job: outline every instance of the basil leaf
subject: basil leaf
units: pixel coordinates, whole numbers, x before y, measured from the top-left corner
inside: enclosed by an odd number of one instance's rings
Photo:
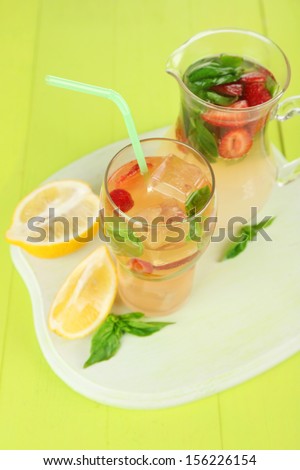
[[[194,138],[196,142],[196,146],[209,160],[214,161],[218,156],[218,149],[215,137],[202,123],[199,118],[195,122],[195,134]]]
[[[220,59],[220,63],[224,66],[235,67],[233,68],[241,66],[243,62],[243,58],[242,57],[226,55],[227,54],[221,54]]]
[[[265,220],[264,218],[259,224],[253,225],[245,226],[242,228],[242,232],[247,233],[249,234],[250,240],[256,239],[257,234],[262,230],[263,232],[263,229],[271,225],[275,219],[275,217],[269,217]]]
[[[188,135],[190,127],[190,117],[189,110],[184,106],[182,106],[182,115],[183,125],[185,133],[185,135]]]
[[[192,65],[192,71],[187,70],[185,74],[184,79],[189,81],[193,83],[205,78],[212,78],[230,74],[235,74],[238,69],[239,72],[239,67],[235,66],[228,66],[224,64],[219,59],[217,60],[208,62],[200,64],[200,63]]]
[[[196,132],[194,128],[189,135],[189,141],[191,146],[204,154],[208,161],[209,161],[212,163],[214,163],[216,161],[216,157],[214,156],[205,149],[203,145],[198,139],[197,133]]]
[[[123,330],[130,334],[137,336],[142,336],[142,337],[151,335],[159,331],[166,326],[167,326],[174,323],[168,322],[143,322],[132,320],[133,321],[128,321],[123,327],[122,325]]]
[[[244,251],[249,241],[252,241],[256,236],[259,231],[271,225],[274,221],[276,217],[270,217],[272,218],[263,219],[260,223],[252,225],[247,225],[242,227],[240,231],[241,235],[240,240],[235,243],[224,255],[223,259],[228,259],[233,258],[240,254],[243,250]]]
[[[143,251],[143,246],[141,242],[139,243],[135,243],[131,241],[127,238],[123,241],[117,242],[112,237],[111,240],[111,245],[115,253],[121,255],[131,257],[138,257],[142,255]]]
[[[208,91],[206,92],[207,100],[215,104],[222,106],[227,106],[237,101],[238,97],[236,96],[231,97],[227,97],[211,91]]]
[[[189,217],[196,214],[197,213],[206,205],[209,200],[211,195],[211,191],[208,185],[205,186],[192,192],[188,197],[185,203],[185,208],[186,212]]]
[[[190,222],[189,231],[185,238],[185,241],[194,241],[199,242],[199,238],[202,238],[203,232],[203,224],[204,223],[193,220]]]
[[[214,77],[212,77],[204,78],[193,83],[194,87],[196,87],[199,89],[207,89],[212,87],[212,86],[229,83],[237,81],[240,78],[241,74],[231,73],[232,74],[221,75]],[[187,86],[189,86],[188,83]]]
[[[271,95],[273,97],[277,92],[279,88],[279,86],[277,82],[272,78],[269,74],[266,80],[265,85],[267,89]]]
[[[238,81],[244,71],[242,65],[244,62],[242,57],[232,56],[224,54],[211,60],[203,59],[192,65],[185,73],[183,79],[188,88],[197,96],[205,100],[209,100],[216,104],[220,103],[213,101],[214,97],[209,98],[205,95],[204,91],[216,85],[224,84]]]
[[[207,100],[207,92],[200,86],[202,85],[189,84],[188,87],[192,93],[200,98],[205,101]]]
[[[106,231],[108,235],[112,236],[116,241],[120,241],[122,242],[127,239],[132,242],[135,243],[140,243],[140,242],[139,238],[134,235],[134,230],[131,226],[130,228],[127,223],[122,221],[118,221],[118,219],[116,219],[116,224],[110,222],[105,224]]]
[[[137,319],[139,319],[145,316],[143,313],[139,312],[133,312],[128,314],[124,314],[120,316],[119,315],[120,320],[125,321]]]
[[[113,223],[106,223],[105,226],[106,233],[110,238],[110,242],[114,251],[120,255],[134,257],[139,257],[143,252],[143,244],[132,232],[128,230],[128,225],[124,222],[120,222],[116,228]]]
[[[231,259],[237,256],[242,252],[244,251],[247,245],[249,240],[250,240],[249,236],[245,233],[243,233],[240,241],[235,243],[225,254],[223,258],[224,260],[227,259]]]
[[[188,70],[186,73],[186,77],[191,83],[195,82],[204,78],[221,76],[219,75],[222,74],[222,70],[220,68],[220,64],[215,62],[206,62],[206,64],[200,65],[200,67],[198,67],[195,63],[193,66],[193,71],[191,71],[190,74]]]
[[[247,225],[242,227],[241,232],[246,234],[249,236],[250,240],[253,240],[256,236],[259,231],[271,225],[275,219],[275,217],[269,217],[265,220],[264,218],[259,224]]]
[[[90,356],[84,365],[84,369],[96,363],[104,361],[109,359],[115,355],[119,349],[121,344],[121,337],[126,333],[138,336],[148,336],[153,334],[168,325],[173,324],[169,322],[143,322],[138,320],[145,316],[140,312],[134,312],[123,315],[110,314],[94,335],[92,338]]]
[[[121,344],[120,340],[124,332],[119,328],[117,318],[115,315],[110,314],[105,321],[100,327],[95,334],[92,339],[90,356],[84,365],[84,369],[96,363],[104,361],[109,359],[114,356],[119,349]]]
[[[257,232],[261,229],[269,226],[273,223],[276,218],[277,217],[273,217],[265,219],[264,219],[258,224],[249,226]]]

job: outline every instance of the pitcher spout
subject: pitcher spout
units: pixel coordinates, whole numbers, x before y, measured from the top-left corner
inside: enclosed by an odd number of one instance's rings
[[[181,58],[177,52],[178,51],[174,51],[169,58],[166,64],[166,72],[172,76],[181,84],[182,80],[181,79],[180,68],[180,64]]]

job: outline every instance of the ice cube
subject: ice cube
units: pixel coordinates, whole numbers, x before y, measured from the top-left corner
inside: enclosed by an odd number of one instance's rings
[[[200,169],[196,165],[189,163],[179,157],[172,155],[168,155],[153,173],[150,179],[148,187],[148,191],[157,191],[166,196],[173,198],[184,204],[188,196],[193,190],[201,186],[201,182],[203,179],[203,175]]]
[[[172,222],[168,219],[175,217],[179,218],[178,222],[180,223],[186,216],[175,199],[172,199],[167,202],[146,208],[139,213],[139,217],[143,217],[146,221],[148,225],[148,230],[144,232],[137,232],[135,236],[145,235],[146,239],[144,242],[146,248],[153,249],[158,249],[171,242],[166,240],[167,237],[178,237],[178,235],[170,230],[165,224]],[[143,227],[143,222],[136,217],[137,221],[134,222],[133,229]],[[183,242],[186,232],[186,224],[182,224],[181,226],[184,232],[182,239]],[[158,216],[160,220],[155,220]],[[172,221],[173,224],[176,221]]]
[[[175,199],[170,199],[159,204],[148,207],[139,212],[138,216],[132,218],[137,221],[134,224],[135,228],[143,225],[143,222],[139,220],[139,216],[146,220],[148,227],[154,223],[166,224],[170,218],[174,217],[185,218],[186,216],[182,209],[179,206]],[[161,220],[157,221],[155,219],[159,216]]]

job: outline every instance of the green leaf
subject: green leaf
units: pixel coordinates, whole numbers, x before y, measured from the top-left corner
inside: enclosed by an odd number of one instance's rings
[[[247,225],[242,227],[241,229],[241,233],[245,233],[249,236],[250,240],[253,240],[256,236],[259,231],[271,225],[275,219],[275,217],[266,217],[268,218],[262,220],[259,224]]]
[[[226,61],[225,56],[222,58],[220,57],[210,61],[201,61],[193,64],[186,72],[184,78],[192,83],[193,83],[206,78],[212,78],[230,74],[235,74],[237,70],[240,73],[240,68],[236,65],[225,64],[224,61]]]
[[[197,96],[205,100],[208,99],[204,92],[204,91],[215,85],[225,84],[237,81],[241,76],[244,71],[242,65],[244,62],[243,57],[231,56],[223,54],[218,57],[211,59],[212,60],[203,59],[191,65],[185,73],[183,79],[188,88]]]
[[[227,106],[237,101],[238,97],[236,96],[231,97],[227,97],[211,91],[208,91],[206,92],[207,100],[215,104],[222,106]]]
[[[124,242],[122,241],[127,239],[130,241],[134,243],[140,243],[140,242],[139,238],[134,235],[134,231],[133,227],[130,227],[127,222],[119,221],[117,217],[116,220],[117,224],[115,224],[111,222],[106,222],[105,225],[105,229],[107,234],[112,237],[117,241],[119,241]]]
[[[92,339],[91,347],[90,356],[84,365],[84,369],[96,363],[104,361],[109,359],[114,356],[119,349],[121,344],[120,340],[123,334],[122,330],[119,327],[117,317],[114,315],[110,314],[105,321],[100,327],[95,334]]]
[[[140,312],[133,312],[128,314],[120,315],[110,314],[94,335],[92,338],[90,356],[84,365],[84,369],[96,363],[107,360],[114,356],[119,349],[121,344],[121,337],[126,333],[138,336],[149,336],[169,325],[174,323],[158,322],[143,322],[138,320],[144,317],[144,314]]]
[[[223,71],[220,67],[220,64],[217,62],[212,61],[208,62],[204,63],[206,64],[200,62],[198,67],[197,64],[193,64],[193,69],[191,72],[187,71],[186,74],[186,78],[192,83],[193,83],[204,78],[208,78],[217,77],[225,73]]]
[[[185,135],[188,135],[190,126],[190,112],[183,104],[182,109],[182,116],[184,131],[185,131]]]
[[[190,222],[189,231],[185,238],[185,241],[195,241],[199,242],[199,238],[202,238],[203,232],[203,221],[200,222],[198,221],[193,220]]]
[[[194,139],[196,144],[197,144],[196,148],[197,148],[209,159],[214,162],[218,155],[218,148],[215,137],[202,123],[199,118],[195,120],[195,124]]]
[[[196,214],[197,213],[206,205],[209,200],[211,195],[211,191],[208,185],[205,186],[192,192],[188,197],[185,203],[185,208],[186,212],[189,217]]]
[[[277,92],[279,88],[279,86],[277,82],[271,77],[273,76],[268,75],[265,85],[267,89],[273,98]]]
[[[237,81],[240,78],[241,74],[234,73],[230,73],[230,74],[215,76],[217,77],[212,77],[204,78],[193,83],[194,87],[194,89],[198,90],[196,94],[200,93],[200,89],[202,89],[206,90],[211,87],[217,85],[229,83]],[[189,87],[189,85],[187,82],[187,86]],[[195,93],[194,90],[193,93]]]
[[[120,316],[119,317],[121,320],[126,321],[138,319],[143,318],[145,315],[143,313],[139,312],[131,312],[133,313],[123,314]]]
[[[246,225],[241,228],[240,233],[240,240],[230,247],[228,251],[224,255],[223,259],[228,259],[233,258],[240,254],[240,253],[244,251],[249,241],[252,241],[256,236],[259,231],[271,225],[274,221],[276,217],[270,217],[272,218],[263,219],[260,223],[252,225]]]
[[[106,233],[110,238],[110,242],[115,253],[125,256],[135,257],[139,257],[143,252],[143,245],[139,238],[134,235],[133,231],[129,231],[128,226],[126,222],[120,222],[116,228],[113,223],[105,223],[105,229]]]
[[[223,66],[230,67],[237,67],[241,66],[243,62],[243,58],[238,56],[234,56],[223,54],[221,54],[220,58],[220,62]]]
[[[159,331],[163,328],[174,323],[168,322],[142,322],[134,320],[133,320],[126,322],[126,323],[123,327],[122,325],[123,330],[130,334],[137,336],[141,336],[142,337],[151,335]]]
[[[276,218],[277,217],[272,217],[270,218],[264,219],[259,223],[255,225],[251,225],[250,227],[258,232],[260,229],[265,228],[269,226],[273,223]]]
[[[243,233],[241,237],[241,240],[237,242],[231,247],[227,251],[224,256],[223,259],[231,259],[237,256],[242,252],[244,251],[247,245],[249,240],[250,240],[249,236],[245,233]]]
[[[188,87],[193,94],[205,101],[207,101],[207,94],[206,90],[204,90],[201,86],[193,84],[189,84]]]

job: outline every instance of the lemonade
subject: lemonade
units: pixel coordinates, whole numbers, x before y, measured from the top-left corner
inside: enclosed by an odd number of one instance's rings
[[[209,164],[192,149],[175,141],[164,139],[150,139],[142,142],[149,173],[142,175],[136,162],[131,146],[124,149],[113,159],[107,171],[105,183],[101,192],[101,201],[103,212],[104,231],[117,258],[120,295],[126,304],[133,308],[141,310],[150,315],[165,314],[176,309],[189,293],[192,284],[193,270],[195,263],[208,246],[215,224],[215,219],[209,219],[216,215],[214,191],[214,178]]]
[[[181,95],[181,111],[176,126],[175,132],[177,139],[188,143],[207,157],[213,165],[216,177],[217,188],[222,196],[219,215],[219,224],[225,225],[232,216],[242,216],[248,219],[251,213],[251,207],[261,207],[266,201],[273,186],[276,174],[276,168],[265,148],[264,137],[265,126],[268,119],[268,112],[256,107],[266,103],[271,100],[278,90],[278,84],[270,71],[258,64],[240,57],[221,54],[222,55],[202,59],[189,66],[182,77],[185,85],[192,94],[186,93]]]
[[[247,221],[251,220],[253,212],[263,208],[278,178],[282,182],[289,181],[295,177],[292,167],[283,171],[284,161],[272,147],[267,132],[269,122],[273,120],[282,121],[289,119],[295,112],[297,105],[297,98],[287,100],[280,104],[280,99],[287,89],[290,79],[290,67],[287,58],[281,48],[269,39],[255,32],[231,28],[224,28],[199,32],[173,51],[167,61],[166,70],[176,81],[179,86],[180,98],[180,111],[174,127],[174,137],[193,146],[211,161],[216,177],[216,185],[220,201],[218,208],[218,224],[226,229],[231,217],[240,217]]]

